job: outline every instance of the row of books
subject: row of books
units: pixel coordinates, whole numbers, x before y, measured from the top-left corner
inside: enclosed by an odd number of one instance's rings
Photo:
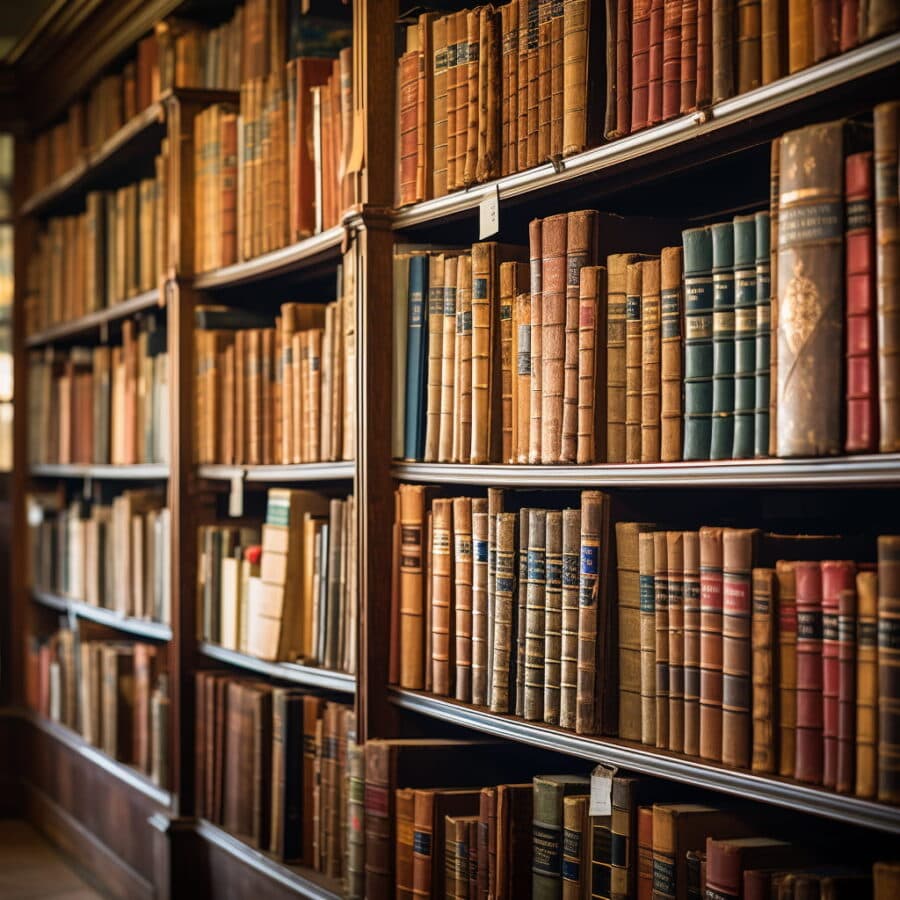
[[[659,4],[578,0],[564,3],[547,0],[516,0],[500,6],[480,6],[443,15],[426,11],[407,23],[397,64],[398,206],[414,203],[576,153],[599,143],[602,131],[609,140],[697,110],[768,83],[900,27],[900,18],[887,0],[857,15],[856,6],[846,5],[833,11],[817,6],[788,11],[787,5],[731,4],[675,0]]]
[[[38,235],[28,263],[26,310],[28,333],[33,333],[105,308],[157,287],[162,269],[165,216],[162,157],[157,157],[157,176],[113,191],[87,193],[85,213],[49,219]]]
[[[354,498],[332,499],[304,490],[269,489],[266,522],[261,526],[203,526],[200,531],[200,561],[201,635],[204,640],[267,660],[295,662],[349,672],[356,671],[356,531]]]
[[[349,291],[332,303],[291,302],[283,304],[275,321],[255,313],[215,306],[198,306],[195,315],[197,418],[197,458],[199,463],[250,464],[287,464],[350,459],[353,455],[355,403],[355,364],[353,306]]]
[[[707,527],[698,531],[658,531],[643,523],[617,522],[618,592],[611,581],[609,498],[597,491],[583,492],[580,509],[523,508],[506,512],[503,491],[489,488],[488,497],[429,498],[425,486],[401,485],[397,492],[394,531],[391,682],[586,734],[606,733],[744,769],[772,773],[890,803],[900,802],[894,759],[894,693],[888,676],[893,664],[892,622],[899,596],[900,537],[879,537],[877,567],[845,561],[809,562],[846,553],[853,545],[839,538],[760,534],[757,530]]]
[[[84,640],[74,631],[62,628],[44,639],[33,638],[28,649],[27,689],[29,706],[41,715],[80,733],[85,740],[113,758],[136,768],[164,788],[168,782],[169,693],[164,654],[152,645],[136,641]]]
[[[897,415],[898,356],[893,350],[899,304],[890,277],[890,248],[892,193],[888,176],[896,169],[899,102],[877,106],[874,116],[875,149],[844,155],[858,131],[841,121],[789,131],[774,143],[772,209],[681,232],[681,246],[663,246],[667,223],[577,210],[531,221],[528,249],[482,241],[468,250],[403,250],[395,256],[395,397],[394,452],[407,459],[443,462],[565,463],[634,462],[833,455],[843,452],[891,452],[900,448],[900,419]],[[822,203],[830,211],[827,233],[818,223]],[[816,166],[801,167],[789,162],[799,157],[817,160]],[[614,252],[630,244],[633,250],[656,252]]]
[[[169,623],[171,619],[171,521],[163,492],[157,489],[126,490],[109,501],[79,498],[68,501],[61,487],[53,491],[31,494],[29,498],[29,514],[32,585],[36,589],[60,595],[126,616]]]
[[[196,806],[199,814],[255,847],[288,862],[300,864],[333,878],[346,878],[350,845],[363,841],[361,784],[364,778],[362,748],[357,745],[354,709],[302,691],[217,672],[202,672],[196,674]]]
[[[136,320],[128,319],[122,323],[122,343],[115,346],[75,347],[65,350],[51,347],[29,353],[29,397],[28,442],[30,463],[124,464],[167,461],[169,451],[169,377],[165,327],[152,314]]]
[[[589,777],[577,774],[534,775],[535,762],[491,744],[469,741],[409,739],[367,741],[365,748],[365,896],[371,900],[412,895],[454,898],[488,897],[580,900],[584,898],[748,898],[854,897],[892,898],[900,883],[900,863],[870,863],[890,847],[834,844],[825,829],[799,837],[795,821],[766,816],[741,804],[714,806],[690,801],[697,793],[692,787],[627,776],[601,764]]]
[[[345,186],[353,145],[352,52],[348,46],[335,60],[308,58],[290,60],[283,70],[241,84],[240,105],[214,104],[195,118],[195,270],[205,271],[255,257],[336,225],[351,195]]]

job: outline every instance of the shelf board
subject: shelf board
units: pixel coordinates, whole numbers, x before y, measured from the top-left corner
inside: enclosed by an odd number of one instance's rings
[[[482,465],[427,463],[398,463],[393,466],[394,477],[405,482],[416,482],[532,488],[628,487],[635,488],[658,487],[817,487],[880,486],[900,484],[900,454],[873,454],[853,457],[826,457],[806,459],[774,459],[655,463],[573,465]]]
[[[264,875],[279,883],[291,895],[320,900],[339,900],[343,893],[341,882],[305,868],[285,864],[254,848],[225,830],[205,819],[198,819],[195,828],[196,833],[202,838]]]
[[[257,673],[271,678],[311,687],[347,694],[356,694],[356,680],[354,675],[315,667],[285,662],[270,662],[207,642],[201,641],[199,645],[200,654],[226,664]]]
[[[124,616],[112,610],[100,607],[53,593],[35,589],[31,591],[34,602],[59,611],[140,637],[161,641],[169,641],[172,637],[172,631],[169,626],[159,622]]]
[[[493,736],[592,761],[609,763],[636,772],[692,784],[699,787],[900,835],[900,808],[839,794],[820,788],[799,784],[774,776],[760,775],[716,765],[700,759],[653,749],[643,745],[611,738],[582,736],[553,726],[520,720],[511,716],[496,714],[451,700],[413,691],[390,689],[390,699],[398,707]]]
[[[29,469],[30,476],[45,478],[92,478],[104,480],[146,480],[153,481],[164,480],[169,477],[169,465],[164,463],[125,464],[121,465],[103,464],[49,464],[33,464]]]
[[[213,480],[228,480],[240,479],[250,482],[317,482],[347,480],[354,478],[355,464],[352,460],[335,462],[311,463],[291,465],[200,465],[197,469],[198,477]]]
[[[55,325],[27,337],[24,344],[28,347],[35,347],[91,332],[106,324],[123,319],[146,310],[163,306],[159,290],[155,288],[101,310],[96,311],[71,321]]]
[[[724,138],[749,123],[757,130],[764,115],[783,112],[794,104],[825,92],[841,88],[859,78],[896,67],[900,58],[900,34],[895,34],[857,48],[761,87],[714,105],[710,109],[688,114],[563,159],[557,167],[549,163],[401,209],[394,218],[394,228],[399,229],[438,223],[449,217],[475,213],[484,197],[497,191],[501,201],[560,186],[577,179],[596,176],[629,162],[649,170],[659,165],[661,153],[679,145],[690,145],[691,152],[708,153],[708,142],[697,140],[711,135]]]
[[[158,786],[142,773],[130,766],[112,758],[102,751],[85,741],[83,737],[67,727],[44,717],[33,710],[23,710],[23,716],[37,728],[65,745],[92,763],[165,808],[172,808],[172,794]]]
[[[86,191],[101,177],[124,160],[139,143],[156,141],[162,139],[165,114],[163,103],[157,101],[135,116],[92,153],[87,154],[81,162],[26,200],[19,211],[21,215],[43,214],[78,193]]]
[[[342,226],[336,226],[321,233],[287,246],[242,262],[196,275],[194,279],[194,287],[203,290],[234,287],[265,278],[271,278],[287,274],[339,255],[345,232]]]

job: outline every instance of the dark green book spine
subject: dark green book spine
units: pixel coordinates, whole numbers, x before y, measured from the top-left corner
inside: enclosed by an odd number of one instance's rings
[[[713,396],[710,459],[729,459],[733,448],[735,384],[734,245],[734,230],[731,222],[712,225],[713,337]]]
[[[754,418],[754,456],[767,457],[769,448],[769,416],[771,337],[771,283],[770,260],[770,213],[760,212],[755,215],[756,293],[755,413]]]
[[[709,459],[711,427],[713,360],[712,343],[712,314],[713,300],[712,277],[712,244],[710,227],[687,229],[683,234],[685,293],[685,434],[684,457],[687,461]]]
[[[406,380],[405,411],[404,456],[409,460],[421,460],[424,452],[425,426],[426,369],[428,348],[428,331],[426,324],[425,290],[428,283],[428,257],[424,255],[412,256],[409,262]]]
[[[756,378],[756,300],[757,294],[755,238],[756,223],[753,215],[735,217],[733,224],[734,242],[734,351],[735,355],[734,382],[734,432],[732,456],[737,459],[752,457],[754,453]]]
[[[534,795],[533,802],[532,891],[533,900],[560,900],[562,889],[562,846],[562,813],[564,786],[551,777],[545,778],[535,777],[533,784]]]

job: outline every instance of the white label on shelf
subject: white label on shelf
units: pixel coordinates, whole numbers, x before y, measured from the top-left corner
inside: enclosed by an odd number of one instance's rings
[[[229,515],[232,517],[239,517],[243,515],[244,494],[243,473],[231,477],[230,483],[229,504]]]
[[[590,782],[590,791],[589,816],[607,816],[612,814],[612,783],[617,767],[606,765],[601,763],[596,766],[591,775]]]
[[[495,185],[485,191],[479,206],[479,239],[484,240],[498,233],[499,229],[499,187]]]

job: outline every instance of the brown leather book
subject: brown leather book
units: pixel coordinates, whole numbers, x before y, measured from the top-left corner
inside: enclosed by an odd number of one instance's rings
[[[448,818],[474,814],[478,812],[480,790],[462,789],[436,789],[432,790],[418,789],[415,793],[415,812],[413,866],[413,895],[427,897],[442,896],[447,872],[445,865],[448,830]]]
[[[550,158],[558,158],[562,155],[563,143],[563,124],[565,104],[564,89],[564,5],[554,1],[551,5],[550,40],[550,107],[549,154]]]
[[[722,634],[723,600],[723,543],[722,528],[704,527],[699,530],[700,550],[700,587],[701,595],[700,628],[700,757],[717,761],[722,759]]]
[[[748,870],[769,867],[796,865],[805,860],[803,850],[787,842],[765,837],[756,837],[717,839],[711,837],[706,840],[707,876],[707,892],[720,896],[746,895],[743,873]]]
[[[818,562],[794,562],[797,612],[797,706],[795,778],[806,783],[821,784],[823,775],[822,622],[822,580],[821,567]]]
[[[669,690],[669,726],[668,749],[683,753],[684,747],[684,549],[683,532],[670,530],[666,535],[667,556],[666,573],[668,609]]]
[[[648,116],[647,121],[650,126],[662,121],[664,17],[664,0],[651,0],[650,15],[649,69],[648,76]]]
[[[761,17],[761,0],[737,0],[737,93],[743,93],[759,86],[762,82],[762,62],[761,39],[762,26]]]
[[[664,0],[663,26],[662,71],[662,121],[677,117],[680,108],[682,83],[681,75],[683,15],[685,11],[683,0]]]
[[[653,889],[653,810],[652,806],[640,806],[638,810],[637,847],[637,897],[641,900],[651,900]]]
[[[461,180],[461,186],[468,187],[475,183],[478,161],[479,98],[480,36],[481,31],[480,8],[466,12],[467,59],[461,76],[466,82],[465,95],[457,94],[457,106],[458,112],[457,127],[459,132],[464,127],[457,149],[458,155],[458,176]],[[465,104],[462,108],[463,96]]]
[[[552,81],[553,5],[552,0],[538,0],[538,89],[537,130],[537,154],[536,165],[550,158],[551,153]]]
[[[396,857],[395,862],[396,898],[406,900],[414,896],[414,882],[413,867],[414,863],[415,803],[416,791],[410,788],[399,788],[395,793],[395,846]]]
[[[787,73],[787,35],[788,29],[784,26],[785,0],[760,0],[760,36],[761,84],[768,84]]]
[[[660,459],[664,462],[679,461],[682,457],[682,335],[683,298],[682,291],[682,247],[667,247],[662,249],[660,265],[661,299],[661,362]]]
[[[900,101],[877,105],[873,111],[874,127],[875,238],[876,244],[879,418],[880,422],[880,451],[897,452],[900,448],[900,341],[897,336],[900,331],[900,238],[900,209],[896,187],[898,164],[898,136],[900,132]],[[891,17],[883,4],[874,4],[869,13],[869,35],[873,32],[872,21],[882,16],[897,26],[897,9]]]
[[[615,12],[608,15],[608,21],[615,17],[616,24],[615,39],[616,95],[615,99],[616,113],[616,136],[621,136],[629,133],[631,129],[632,113],[632,50],[633,46],[632,23],[632,14],[633,0],[617,0]]]
[[[502,34],[500,13],[490,6],[482,6],[479,12],[479,28],[477,125],[477,160],[475,178],[479,182],[501,176],[501,109],[503,104],[498,101],[501,91],[506,89],[506,84],[500,85],[501,72]],[[474,98],[470,98],[470,102],[474,103]]]
[[[547,511],[542,509],[529,509],[526,581],[524,588],[526,593],[526,635],[524,677],[524,698],[523,715],[526,720],[539,721],[543,719],[543,706],[546,606],[546,525]]]
[[[596,104],[591,103],[590,84],[599,82],[591,70],[599,65],[596,61],[599,53],[605,53],[608,71],[615,77],[615,67],[610,65],[610,61],[615,59],[615,31],[609,36],[607,45],[601,49],[600,44],[602,30],[600,13],[586,0],[576,0],[563,5],[563,98],[561,154],[566,156],[583,151],[594,143],[597,137],[591,110]],[[607,108],[607,117],[615,110],[615,100]],[[615,97],[615,84],[611,95]]]
[[[778,716],[779,750],[778,774],[792,778],[795,769],[796,751],[796,724],[797,704],[796,700],[797,668],[796,649],[797,631],[796,584],[793,562],[779,561],[775,565],[778,597]]]
[[[431,119],[432,129],[430,140],[432,145],[433,158],[432,195],[438,197],[447,194],[448,121],[448,80],[449,62],[448,34],[451,15],[446,15],[435,18],[432,29],[433,59],[432,77],[433,95]],[[432,66],[432,61],[428,59],[427,64]]]
[[[562,572],[562,626],[560,684],[560,727],[574,729],[576,720],[577,675],[579,604],[581,514],[580,509],[564,509],[563,514]]]
[[[501,403],[502,425],[501,459],[508,463],[516,462],[513,450],[516,438],[514,427],[517,418],[516,411],[516,381],[518,377],[518,362],[517,355],[514,351],[517,343],[514,308],[517,297],[523,296],[528,289],[529,269],[528,264],[521,262],[505,262],[500,264],[500,318],[501,376]]]
[[[654,259],[641,264],[642,271],[641,284],[641,379],[640,462],[658,462],[660,458],[661,365],[661,312],[660,289],[660,260]]]
[[[431,571],[432,593],[431,601],[432,619],[431,623],[432,641],[431,655],[432,689],[436,695],[451,696],[453,684],[454,646],[453,559],[452,546],[453,520],[453,500],[436,498],[432,503],[432,548]]]
[[[516,573],[516,513],[497,513],[496,521],[495,580],[493,618],[493,638],[492,645],[491,712],[510,712],[513,669],[513,656],[514,600]]]
[[[836,791],[847,795],[853,792],[855,779],[856,737],[855,731],[856,707],[856,586],[840,591],[838,605],[838,662],[839,670],[836,775]]]
[[[585,266],[580,273],[577,331],[578,349],[577,376],[577,425],[576,462],[580,464],[593,463],[605,457],[605,445],[606,433],[602,425],[605,420],[606,380],[606,361],[600,337],[607,333],[606,268],[602,266]]]
[[[425,445],[423,459],[427,462],[434,462],[438,460],[440,429],[441,387],[443,348],[444,302],[444,272],[446,258],[444,254],[433,254],[429,260],[428,272],[429,278],[427,312],[428,334],[427,383]]]
[[[888,862],[878,862],[873,865],[874,894],[875,900],[889,900],[900,892],[900,864]]]
[[[624,461],[630,463],[641,461],[641,452],[642,354],[642,312],[641,305],[642,295],[643,263],[634,262],[626,267],[626,337],[625,360],[625,450]]]
[[[539,0],[521,0],[519,18],[520,29],[519,110],[519,170],[534,167],[538,162],[539,86],[540,69],[539,46]]]
[[[775,689],[776,677],[774,642],[774,618],[776,610],[777,584],[775,570],[766,568],[754,568],[752,572],[752,602],[751,625],[752,659],[752,768],[754,772],[771,773],[776,771]]]
[[[668,574],[668,552],[666,531],[654,532],[654,605],[656,684],[656,746],[660,749],[667,749],[670,735],[669,694],[670,680],[669,658]]]
[[[776,137],[772,143],[770,167],[770,336],[769,423],[769,445],[768,452],[770,456],[777,456],[778,431],[777,427],[778,417],[778,298],[779,218],[780,182],[780,157],[781,137]]]
[[[812,7],[813,42],[813,58],[816,63],[841,52],[841,0],[813,0]]]
[[[481,789],[479,803],[479,815],[476,830],[477,871],[474,895],[478,900],[487,896],[490,889],[490,876],[491,872],[490,859],[490,844],[494,843],[494,859],[496,859],[496,816],[497,788],[489,787]],[[494,882],[497,875],[494,871]]]
[[[641,741],[651,746],[656,745],[656,653],[655,598],[655,538],[652,532],[639,534],[640,635],[641,657]]]
[[[712,103],[718,103],[734,95],[735,91],[735,0],[712,0]]]
[[[493,699],[493,689],[495,652],[497,567],[498,527],[499,516],[503,511],[503,490],[489,487],[487,501],[488,515],[487,618],[487,696],[490,703]]]
[[[534,791],[532,783],[524,784],[500,784],[496,791],[496,822],[493,836],[494,840],[493,866],[489,869],[489,895],[510,900],[517,897],[529,895],[532,883],[532,866]]]
[[[543,224],[542,220],[536,219],[529,222],[529,244],[531,311],[530,346],[531,364],[528,463],[532,464],[541,463],[543,350],[543,305],[542,282],[543,254],[542,244]]]
[[[469,462],[471,450],[472,416],[472,263],[471,253],[462,253],[457,260],[456,329],[456,382],[453,444],[454,448],[453,457],[457,462]]]
[[[455,673],[455,698],[463,702],[471,702],[472,672],[473,599],[472,594],[473,568],[472,526],[472,502],[470,498],[460,497],[453,499],[453,519],[454,589]]]
[[[712,0],[697,0],[697,67],[696,84],[697,106],[702,109],[712,104],[713,49]]]
[[[526,291],[516,295],[513,308],[513,417],[513,457],[509,462],[516,463],[528,463],[528,455],[531,400],[531,305],[532,301],[530,292]]]
[[[856,716],[855,725],[856,743],[855,754],[856,770],[855,795],[865,798],[875,798],[876,792],[878,714],[877,695],[878,666],[877,635],[878,586],[876,573],[872,571],[859,571],[856,577],[857,607],[857,621]]]
[[[870,0],[861,3],[859,21],[860,40],[866,40],[895,31],[900,27],[900,14],[895,5],[888,0]]]
[[[562,855],[564,801],[567,796],[590,793],[590,783],[587,777],[574,775],[551,775],[534,777],[533,825],[534,847],[532,867],[532,896],[535,900],[562,895],[562,866],[560,862]]]
[[[541,277],[542,302],[541,307],[541,463],[559,463],[562,435],[564,384],[566,311],[566,258],[568,217],[565,213],[544,218],[541,223],[542,272]]]
[[[627,6],[627,0],[605,0],[605,110],[603,134],[607,141],[621,136],[617,124],[618,95],[629,88],[618,83],[618,64],[617,51],[619,39],[618,31],[621,6]],[[630,40],[630,15],[625,28]]]
[[[649,121],[649,95],[651,32],[651,12],[652,0],[631,0],[631,109],[630,132],[645,128]]]
[[[419,101],[418,92],[420,85],[419,77],[421,50],[417,47],[402,54],[398,62],[399,120],[399,150],[398,205],[402,206],[423,199],[418,196],[418,171]],[[409,34],[415,34],[417,29],[409,28]]]
[[[900,663],[898,651],[900,647],[900,536],[878,536],[878,705],[879,711],[878,734],[878,801],[896,804],[900,798],[900,735],[898,700],[900,685],[897,674]]]
[[[424,641],[423,534],[425,507],[425,488],[419,485],[401,485],[399,489],[400,499],[400,594],[399,605],[400,637],[400,686],[409,689],[421,690],[424,686]]]
[[[701,625],[700,545],[698,533],[685,531],[683,535],[683,566],[684,580],[683,584],[684,630],[684,752],[695,757],[700,753],[700,649]]]
[[[547,510],[546,517],[545,587],[544,668],[543,720],[548,724],[558,725],[560,721],[562,611],[562,512],[555,510]]]
[[[813,0],[788,0],[788,34],[789,38],[788,53],[788,72],[794,73],[811,65],[814,60],[813,41],[814,37],[813,20]]]
[[[391,584],[390,631],[390,641],[388,683],[392,685],[400,685],[400,665],[401,645],[400,629],[401,529],[400,522],[401,512],[400,490],[396,489],[394,493],[394,515],[392,527]]]
[[[487,602],[488,572],[488,522],[487,501],[483,498],[473,498],[472,503],[472,692],[471,703],[482,706],[487,704],[487,664],[488,652],[487,641],[488,613]]]
[[[842,351],[842,271],[843,213],[842,178],[845,123],[841,120],[788,132],[780,139],[780,158],[811,160],[815,165],[781,167],[779,208],[778,275],[778,399],[777,450],[780,457],[839,454],[841,447],[841,368],[823,364],[824,360],[840,358]],[[838,216],[824,214],[837,208]]]
[[[501,146],[500,175],[507,175],[518,171],[518,109],[519,87],[518,79],[519,63],[519,0],[512,0],[500,8],[502,41],[501,52],[501,80],[503,95],[501,106],[501,131],[500,138]]]
[[[682,115],[697,109],[697,74],[698,4],[697,0],[681,0],[680,64],[680,100],[678,110]]]
[[[562,865],[562,900],[580,900],[585,896],[590,875],[590,860],[591,820],[587,814],[589,798],[585,795],[564,797],[563,804]]]

